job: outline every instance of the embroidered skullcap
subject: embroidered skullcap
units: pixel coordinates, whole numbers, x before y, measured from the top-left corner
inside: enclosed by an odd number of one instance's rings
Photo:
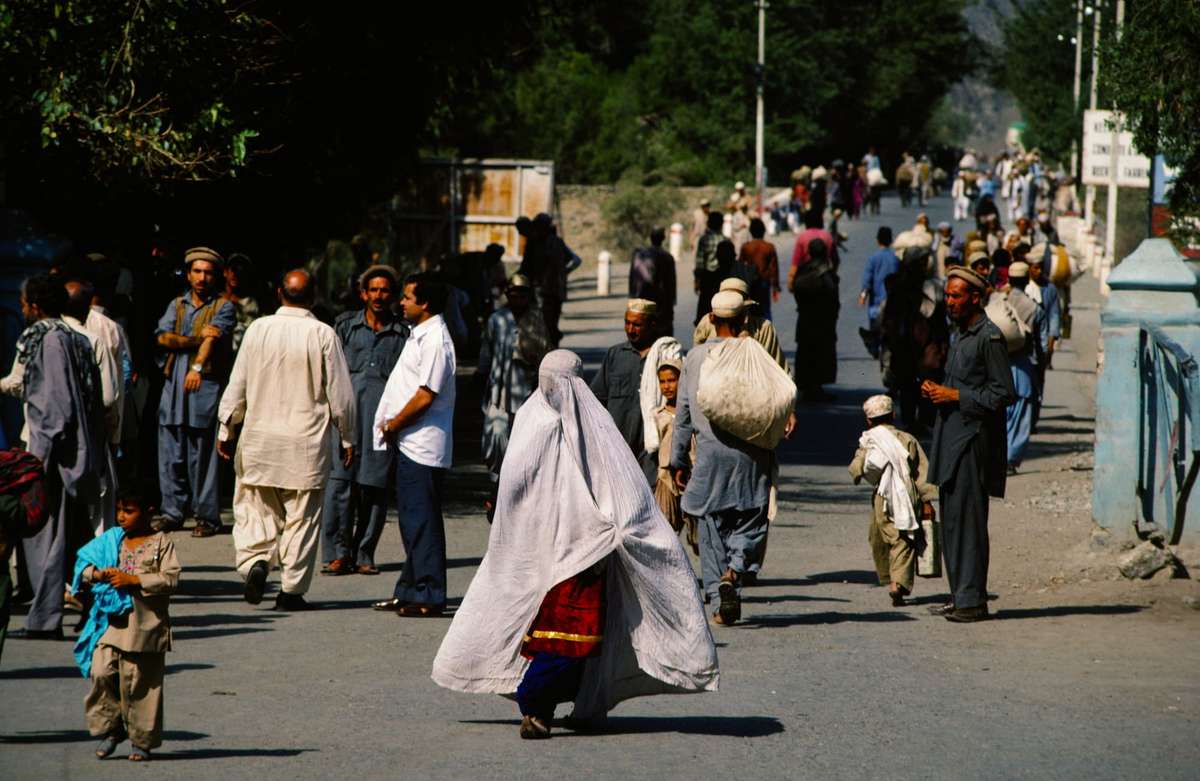
[[[976,272],[968,268],[964,267],[955,266],[947,272],[948,279],[956,278],[961,279],[970,286],[982,292],[986,291],[987,283],[985,279]]]
[[[880,394],[869,397],[863,404],[863,411],[868,419],[874,419],[883,417],[893,413],[893,401],[890,396],[883,394]]]
[[[749,296],[749,287],[745,280],[735,277],[731,277],[723,280],[720,284],[719,291],[732,291],[737,292],[743,296],[743,298]]]
[[[367,285],[370,280],[376,277],[386,277],[389,281],[394,289],[398,282],[398,276],[394,268],[390,266],[382,264],[375,264],[363,271],[359,278],[359,286],[360,290],[366,290]]]
[[[660,371],[665,368],[674,368],[678,373],[682,373],[683,363],[682,358],[678,357],[664,357],[659,363],[656,371]]]
[[[532,285],[531,281],[526,275],[519,273],[514,273],[512,277],[508,279],[507,287],[510,289],[531,289]]]
[[[1027,263],[1018,261],[1010,264],[1008,274],[1009,278],[1027,278],[1029,274],[1029,266]]]
[[[218,252],[210,248],[201,246],[188,249],[185,253],[184,258],[185,267],[190,267],[191,264],[197,261],[206,261],[223,268],[225,260]]]
[[[637,298],[628,300],[626,311],[646,315],[656,315],[658,310],[656,302],[647,299]]]
[[[729,290],[719,292],[712,297],[711,302],[712,313],[717,317],[726,319],[738,317],[743,313],[746,304],[745,299],[739,292]]]

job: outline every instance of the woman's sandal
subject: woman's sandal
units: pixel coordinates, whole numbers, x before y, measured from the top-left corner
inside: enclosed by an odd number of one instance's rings
[[[151,757],[150,750],[148,749],[133,746],[128,757],[129,761],[150,761]]]

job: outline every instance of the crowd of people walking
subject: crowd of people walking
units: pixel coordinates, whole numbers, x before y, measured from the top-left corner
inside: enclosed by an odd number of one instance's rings
[[[31,602],[24,628],[9,636],[61,640],[65,607],[82,611],[76,657],[92,684],[87,717],[102,759],[128,736],[140,761],[162,742],[162,654],[171,648],[167,601],[182,571],[170,534],[211,537],[221,532],[222,481],[232,474],[233,556],[246,603],[261,603],[273,568],[280,572],[275,609],[304,612],[316,569],[329,576],[380,574],[376,554],[394,490],[405,560],[396,584],[373,608],[412,618],[440,617],[448,607],[444,487],[453,459],[459,352],[477,347],[481,453],[493,485],[484,508],[493,528],[488,552],[434,663],[434,680],[452,689],[516,694],[525,738],[548,738],[555,704],[574,700],[578,717],[598,716],[629,695],[715,689],[718,673],[708,621],[723,627],[741,621],[741,591],[756,584],[780,488],[776,446],[796,428],[795,403],[827,404],[837,373],[840,267],[846,248],[836,220],[876,209],[885,181],[873,149],[857,164],[797,171],[791,201],[773,216],[797,229],[787,274],[740,181],[726,207],[736,216],[727,237],[725,215],[702,202],[694,232],[693,286],[698,298],[690,350],[674,337],[678,266],[658,228],[632,256],[623,341],[609,348],[589,384],[578,356],[558,348],[568,272],[579,263],[546,214],[518,224],[525,256],[518,273],[504,275],[501,246],[459,260],[458,277],[368,265],[354,280],[357,305],[327,323],[317,316],[317,284],[311,271],[293,268],[281,277],[271,306],[247,259],[196,246],[181,256],[186,289],[167,302],[150,338],[129,332],[130,319],[113,309],[119,276],[103,255],[86,256],[25,281],[20,298],[28,325],[0,390],[23,400],[22,446],[4,451],[4,553],[19,551],[16,600]],[[857,300],[868,316],[860,334],[880,366],[886,394],[869,399],[850,476],[875,485],[869,536],[877,573],[895,605],[904,605],[936,515],[952,599],[936,613],[963,624],[987,618],[988,496],[1003,496],[1005,477],[1021,464],[1065,313],[1050,271],[1057,237],[1042,214],[1002,230],[998,209],[983,194],[974,205],[975,229],[960,238],[947,221],[932,229],[923,213],[907,231],[879,228]],[[904,157],[896,183],[922,205],[940,181],[928,160]],[[784,291],[796,301],[795,355],[790,368],[771,317]],[[738,361],[759,381],[748,394],[714,380],[714,364]],[[752,435],[731,434],[738,415],[764,424]],[[121,693],[135,678],[145,686],[133,699]],[[4,582],[4,627],[14,600]],[[698,584],[686,548],[700,563]]]

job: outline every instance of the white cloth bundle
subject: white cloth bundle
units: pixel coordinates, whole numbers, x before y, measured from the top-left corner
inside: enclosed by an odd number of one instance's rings
[[[541,362],[539,388],[517,413],[501,474],[495,518],[485,556],[434,660],[431,678],[443,687],[465,692],[510,694],[516,691],[529,663],[520,653],[524,637],[550,588],[608,557],[605,631],[599,656],[588,659],[573,714],[581,719],[603,715],[620,701],[640,695],[717,690],[719,675],[716,653],[692,568],[678,538],[659,510],[639,466],[611,418],[580,377],[580,358],[567,350],[555,350]]]
[[[875,426],[861,434],[859,445],[867,450],[864,474],[867,480],[877,487],[876,492],[884,499],[886,511],[899,531],[914,531],[920,527],[916,507],[918,494],[909,471],[908,450],[886,426]]]
[[[656,419],[656,411],[661,408],[665,401],[659,389],[657,370],[663,360],[682,357],[682,348],[679,342],[672,337],[662,337],[655,341],[647,354],[640,382],[640,407],[643,420],[643,435],[645,451],[649,453],[657,453],[660,444]]]
[[[791,378],[754,338],[725,338],[709,352],[702,366],[696,400],[697,405],[714,426],[760,448],[774,449],[783,438],[788,418],[794,410],[796,387]]]
[[[1021,318],[1003,293],[997,292],[990,297],[985,308],[985,314],[997,327],[1005,338],[1007,349],[1010,354],[1017,352],[1024,348],[1027,338],[1030,333],[1030,328]]]

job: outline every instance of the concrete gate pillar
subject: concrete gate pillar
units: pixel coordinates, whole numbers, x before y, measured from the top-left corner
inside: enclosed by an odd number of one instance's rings
[[[1131,535],[1139,512],[1138,486],[1140,409],[1139,404],[1140,383],[1138,360],[1140,323],[1158,327],[1195,357],[1200,350],[1200,304],[1197,299],[1198,277],[1168,240],[1157,238],[1144,240],[1134,252],[1113,269],[1107,280],[1112,291],[1101,313],[1101,335],[1104,347],[1104,362],[1097,381],[1095,463],[1093,494],[1093,518],[1099,526]],[[1184,529],[1195,536],[1200,526],[1200,496],[1190,506]]]

